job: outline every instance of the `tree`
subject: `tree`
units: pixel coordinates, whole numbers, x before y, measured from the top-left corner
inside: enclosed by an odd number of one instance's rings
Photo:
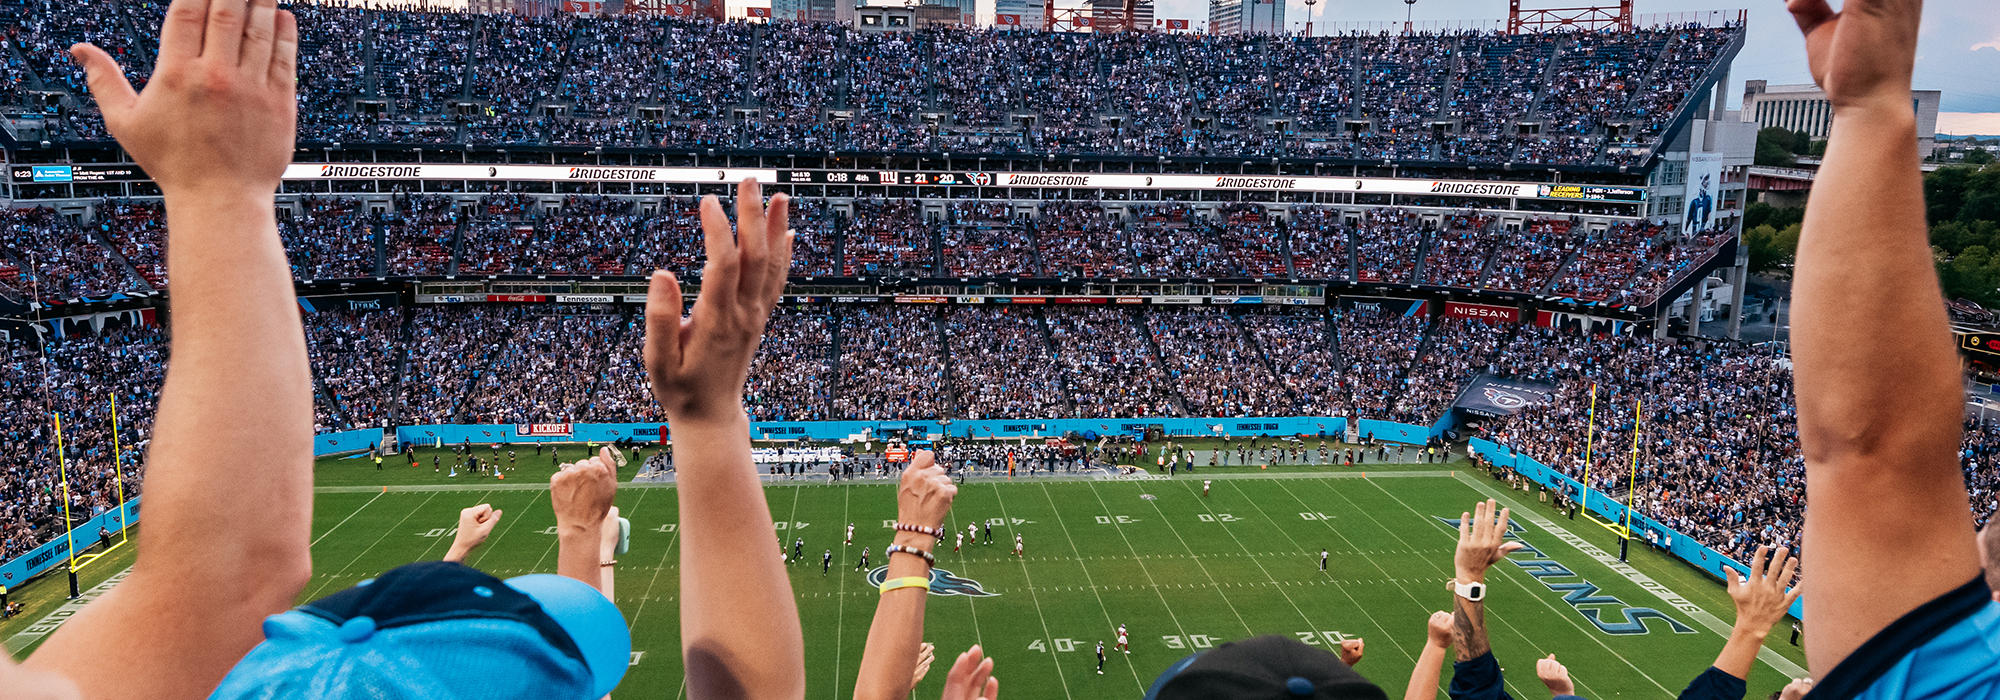
[[[1798,223],[1793,223],[1781,229],[1765,224],[1746,229],[1743,234],[1743,243],[1748,250],[1749,270],[1754,273],[1777,273],[1788,276],[1795,255],[1802,225]]]
[[[1804,209],[1799,207],[1778,208],[1763,202],[1753,202],[1746,209],[1743,226],[1747,229],[1767,225],[1775,229],[1780,229],[1803,222]]]
[[[1991,152],[1983,149],[1969,151],[1964,158],[1964,162],[1971,165],[1986,165],[1994,162],[1994,157]]]

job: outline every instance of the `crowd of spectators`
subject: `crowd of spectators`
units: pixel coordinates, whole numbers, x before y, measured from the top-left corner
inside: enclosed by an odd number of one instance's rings
[[[1289,226],[1289,249],[1292,256],[1293,274],[1301,278],[1345,281],[1350,278],[1349,232],[1343,221],[1342,210],[1323,207],[1300,207],[1293,210],[1293,218]]]
[[[483,14],[412,6],[371,8],[300,5],[300,140],[342,143],[644,145],[1013,153],[1018,152],[1335,157],[1465,162],[1628,163],[1645,154],[1741,28],[1662,27],[1622,33],[1580,31],[1527,35],[1474,31],[1296,37],[1154,33],[1087,34],[947,28],[881,33],[816,22],[776,21],[767,24],[621,16]],[[0,105],[21,104],[35,87],[70,93],[79,106],[65,116],[71,137],[108,137],[66,47],[81,40],[102,46],[143,84],[158,40],[163,3],[144,0],[93,13],[70,12],[49,0],[23,0],[5,38],[26,61],[0,68]],[[1545,124],[1542,134],[1520,137],[1512,125],[1528,119]]]
[[[167,284],[165,238],[166,217],[163,206],[157,201],[104,199],[99,201],[96,222],[100,238],[118,252],[133,269],[155,289],[165,289]]]
[[[853,203],[854,215],[846,227],[842,244],[842,275],[871,277],[890,276],[931,277],[935,268],[934,223],[926,218],[919,201],[902,199],[891,200],[865,199]]]
[[[1425,330],[1424,317],[1394,314],[1378,306],[1356,305],[1341,310],[1337,323],[1340,356],[1345,365],[1334,398],[1345,401],[1345,410],[1340,413],[1355,418],[1392,419],[1395,399],[1402,389]]]
[[[1237,203],[1222,207],[1218,212],[1221,220],[1216,232],[1225,251],[1234,261],[1237,270],[1254,278],[1285,278],[1293,276],[1285,247],[1288,234],[1282,221],[1274,217],[1261,206],[1248,203]]]
[[[1135,277],[1169,279],[1243,277],[1243,272],[1230,258],[1213,228],[1185,205],[1145,205],[1135,205],[1130,211],[1133,219],[1128,229],[1132,255],[1136,262],[1132,272]]]
[[[1489,424],[1492,438],[1574,478],[1585,478],[1598,490],[1623,496],[1636,481],[1635,505],[1643,513],[1740,561],[1758,544],[1798,548],[1802,521],[1804,464],[1798,446],[1789,362],[1759,349],[1733,345],[1626,339],[1543,331],[1534,339],[1537,355],[1508,358],[1507,365],[1542,374],[1559,386],[1554,402]],[[1630,451],[1635,401],[1640,401],[1638,472],[1633,477]],[[1597,391],[1594,426],[1590,418],[1593,387]]]
[[[831,418],[833,385],[836,379],[832,340],[832,317],[818,310],[779,307],[767,323],[763,340],[753,360],[745,395],[745,406],[753,420],[778,421],[825,420]]]
[[[1270,363],[1274,378],[1284,387],[1292,401],[1290,413],[1294,415],[1319,416],[1336,416],[1346,405],[1338,389],[1342,370],[1330,335],[1331,323],[1321,314],[1295,313],[1288,309],[1280,309],[1274,312],[1246,314],[1238,318]]]
[[[18,273],[10,285],[23,296],[38,293],[41,299],[63,300],[104,295],[109,293],[151,288],[142,278],[137,278],[124,263],[114,258],[89,230],[81,227],[68,216],[46,207],[0,209],[0,253]]]
[[[1077,415],[1108,418],[1183,415],[1172,396],[1167,376],[1138,321],[1121,308],[1049,308],[1044,316],[1064,382]]]
[[[1443,319],[1432,328],[1429,340],[1410,365],[1407,378],[1396,402],[1392,415],[1399,422],[1428,425],[1444,415],[1467,380],[1485,370],[1513,326],[1480,319]]]
[[[0,491],[0,561],[8,561],[61,535],[66,494],[71,518],[80,521],[118,507],[120,488],[128,500],[141,494],[145,461],[158,393],[167,363],[166,333],[156,326],[129,326],[110,320],[98,334],[85,332],[50,341],[39,348],[17,339],[0,344],[0,393],[5,399],[0,415]],[[53,413],[61,417],[62,464],[58,459]],[[113,439],[112,403],[115,396],[117,420],[116,444]]]
[[[947,368],[951,394],[956,398],[956,416],[972,419],[1025,419],[1081,416],[1070,409],[1055,355],[1037,319],[1027,309],[1002,307],[990,311],[971,307],[955,307],[946,311],[942,319],[949,357]]]
[[[377,268],[377,251],[372,230],[372,218],[365,214],[358,199],[339,197],[324,198],[309,195],[300,198],[289,218],[280,212],[278,228],[296,279],[306,280],[361,277],[374,274]]]
[[[399,417],[407,424],[457,424],[464,414],[464,400],[473,380],[504,347],[509,334],[524,321],[520,308],[474,306],[470,307],[440,306],[413,315],[412,330],[407,343]]]
[[[1229,314],[1217,307],[1192,307],[1182,310],[1162,310],[1145,314],[1146,325],[1159,351],[1169,388],[1177,392],[1183,399],[1188,416],[1245,417],[1286,413],[1295,403],[1282,384],[1276,380],[1258,348]]]
[[[842,308],[836,317],[839,350],[838,381],[833,401],[833,418],[839,420],[866,420],[895,415],[911,420],[933,420],[951,413],[944,378],[943,346],[939,338],[937,313],[928,307],[895,306]]]
[[[1416,212],[1400,209],[1376,209],[1360,213],[1359,225],[1352,229],[1358,282],[1408,284],[1413,282],[1412,278],[1422,244],[1432,227],[1424,223]]]
[[[640,344],[621,336],[627,325],[619,315],[599,313],[532,312],[504,330],[506,337],[483,370],[478,373],[467,396],[462,414],[464,422],[490,424],[577,423],[590,413],[614,355],[631,355],[630,349]]]
[[[315,377],[315,417],[317,432],[393,427],[396,416],[397,387],[405,345],[403,334],[405,317],[400,307],[391,306],[379,309],[359,310],[342,309],[324,310],[304,317],[308,354]]]
[[[1130,277],[1136,274],[1137,264],[1119,223],[1111,219],[1099,204],[1091,202],[1055,201],[1042,204],[1039,217],[1032,222],[1037,249],[1044,264],[1044,272],[1050,276],[1062,278],[1113,278]]]
[[[1539,293],[1546,288],[1581,242],[1575,234],[1580,233],[1570,220],[1531,220],[1519,231],[1511,232],[1502,239],[1489,267],[1493,271],[1485,276],[1483,286],[1488,289],[1527,293]]]
[[[1480,281],[1494,250],[1509,236],[1495,228],[1493,216],[1469,213],[1443,217],[1442,228],[1431,237],[1423,267],[1423,276],[1427,285],[1454,287],[1473,287]]]
[[[1026,223],[1012,217],[1008,203],[972,201],[954,203],[952,207],[952,222],[942,228],[941,236],[945,275],[961,277],[1042,277],[1042,266],[1037,264],[1033,238],[1029,234]]]
[[[454,250],[459,237],[460,218],[449,198],[441,195],[397,195],[393,215],[381,225],[386,238],[387,268],[392,274],[435,276],[449,273]],[[372,238],[359,239],[372,245],[366,252],[371,264],[373,259]]]
[[[1587,301],[1604,301],[1614,303],[1621,299],[1641,268],[1652,256],[1667,228],[1657,224],[1617,222],[1598,230],[1592,230],[1583,235],[1582,248],[1576,259],[1555,282],[1551,290],[1555,294]]]

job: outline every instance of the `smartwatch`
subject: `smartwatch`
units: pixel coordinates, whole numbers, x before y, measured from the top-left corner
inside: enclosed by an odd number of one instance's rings
[[[1447,589],[1471,602],[1479,602],[1483,600],[1486,590],[1485,584],[1481,582],[1476,582],[1468,584],[1459,584],[1456,579],[1447,580]]]

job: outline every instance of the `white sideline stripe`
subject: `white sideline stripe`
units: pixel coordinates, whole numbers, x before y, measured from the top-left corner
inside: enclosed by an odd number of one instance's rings
[[[4,645],[7,652],[13,653],[52,633],[89,603],[100,597],[114,588],[128,576],[132,569],[128,566],[125,570],[115,574],[101,583],[83,592],[77,599],[67,602],[23,631],[9,638]]]
[[[316,546],[318,542],[333,532],[371,504],[386,492],[377,494],[367,502],[365,502],[348,516],[331,528],[324,532],[310,543],[308,547]]]
[[[1732,626],[1626,563],[1619,562],[1614,556],[1568,531],[1552,520],[1533,510],[1523,507],[1504,493],[1461,471],[1456,475],[1457,479],[1508,506],[1514,514],[1542,528],[1657,597],[1668,605],[1688,615],[1703,626],[1726,638],[1732,634]],[[1805,669],[1766,646],[1759,645],[1758,659],[1789,678],[1805,677],[1808,673]]]

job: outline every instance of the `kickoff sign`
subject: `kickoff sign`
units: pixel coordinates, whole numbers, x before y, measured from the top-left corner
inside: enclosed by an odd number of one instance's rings
[[[516,435],[527,437],[542,437],[546,436],[565,437],[572,435],[572,424],[545,423],[541,424],[516,424],[515,429]]]

